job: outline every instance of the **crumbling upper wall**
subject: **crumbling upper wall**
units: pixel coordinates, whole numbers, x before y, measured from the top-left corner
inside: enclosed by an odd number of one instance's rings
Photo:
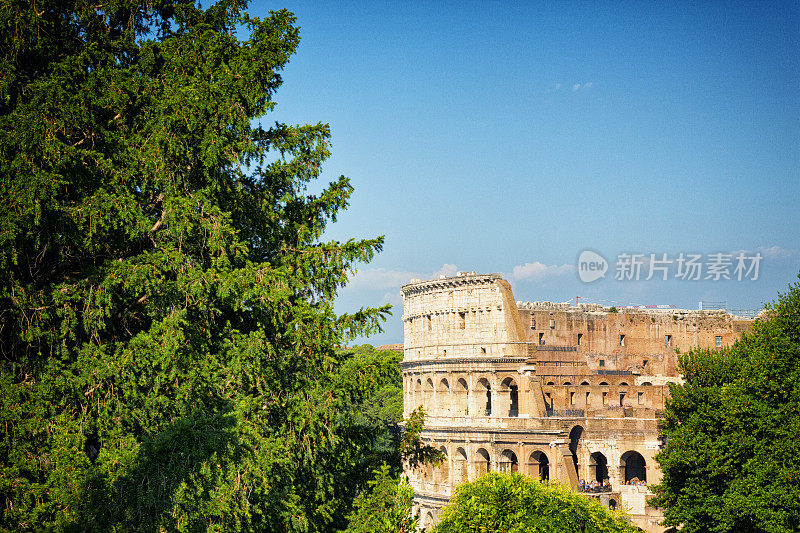
[[[697,348],[718,348],[732,345],[749,328],[752,321],[737,319],[722,311],[618,309],[614,312],[601,306],[582,304],[574,308],[565,303],[537,302],[535,303],[518,303],[520,318],[527,326],[527,339],[541,350],[548,350],[544,347],[575,347],[578,353],[566,360],[575,359],[586,363],[590,370],[625,370],[657,375],[677,375],[677,353]],[[540,360],[564,355],[556,351],[551,355],[539,354]]]
[[[414,280],[402,288],[404,307],[404,355],[406,361],[425,359],[476,356],[490,357],[520,355],[525,353],[525,330],[518,313],[510,286],[499,274],[480,275],[473,273],[464,273],[457,276],[425,281]]]

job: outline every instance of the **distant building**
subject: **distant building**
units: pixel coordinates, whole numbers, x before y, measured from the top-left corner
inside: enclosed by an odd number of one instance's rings
[[[490,471],[514,471],[565,483],[612,508],[625,503],[635,523],[649,532],[660,532],[661,513],[645,504],[652,493],[647,486],[660,480],[661,474],[653,458],[662,445],[657,423],[671,382],[679,382],[676,352],[698,347],[714,348],[731,345],[752,323],[717,310],[620,309],[615,312],[596,304],[534,303],[515,302],[510,285],[497,274],[479,275],[474,272],[427,281],[414,280],[402,288],[404,303],[404,416],[421,404],[427,415],[423,438],[444,452],[447,458],[440,467],[408,471],[424,526],[434,523],[456,485]]]

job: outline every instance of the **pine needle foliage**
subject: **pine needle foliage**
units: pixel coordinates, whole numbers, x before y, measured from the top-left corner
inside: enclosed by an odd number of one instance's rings
[[[323,229],[346,207],[352,188],[345,176],[334,180],[317,196],[306,192],[331,151],[328,125],[260,124],[274,107],[282,70],[298,46],[299,32],[292,14],[279,10],[260,20],[245,13],[245,0],[221,0],[207,8],[182,0],[18,0],[0,2],[0,266],[0,455],[0,530],[160,531],[324,531],[348,512],[338,479],[350,472],[338,452],[350,438],[339,414],[367,391],[339,388],[337,371],[348,357],[335,349],[354,336],[375,330],[389,307],[336,316],[330,302],[358,262],[368,262],[382,246],[382,239],[322,242]]]

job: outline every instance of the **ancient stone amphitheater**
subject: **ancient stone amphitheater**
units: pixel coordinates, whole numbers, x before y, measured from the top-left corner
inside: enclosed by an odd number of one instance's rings
[[[661,478],[654,456],[663,445],[657,425],[670,382],[679,382],[676,352],[698,347],[715,348],[732,344],[751,323],[720,311],[609,309],[596,304],[534,303],[515,302],[510,285],[497,274],[478,275],[473,272],[429,281],[414,280],[402,288],[404,303],[404,357],[403,364],[405,417],[422,404],[427,416],[423,438],[447,455],[442,466],[407,471],[416,493],[415,501],[425,526],[434,524],[456,485],[490,471],[514,471],[567,484],[610,507],[625,506],[635,523],[649,532],[659,531],[660,512],[647,506],[650,486]]]

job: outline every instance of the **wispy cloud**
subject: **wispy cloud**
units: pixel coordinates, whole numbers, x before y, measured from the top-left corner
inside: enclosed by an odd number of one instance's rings
[[[782,247],[776,245],[769,247],[760,246],[755,250],[758,252],[760,252],[763,257],[769,259],[782,259],[794,257],[799,254],[798,250],[782,248]]]
[[[440,268],[432,272],[415,272],[403,269],[366,268],[362,269],[358,269],[347,285],[346,289],[376,289],[383,290],[399,288],[414,278],[425,280],[438,278],[443,275],[448,277],[455,276],[458,271],[458,267],[454,264],[443,264]]]
[[[512,277],[516,280],[521,280],[526,279],[536,281],[552,277],[556,277],[574,273],[576,266],[567,264],[557,265],[547,265],[537,261],[532,263],[527,263],[515,266],[512,271]]]
[[[573,92],[577,92],[582,90],[586,90],[590,89],[594,86],[594,82],[588,81],[590,82],[578,83],[574,83],[571,88]]]

